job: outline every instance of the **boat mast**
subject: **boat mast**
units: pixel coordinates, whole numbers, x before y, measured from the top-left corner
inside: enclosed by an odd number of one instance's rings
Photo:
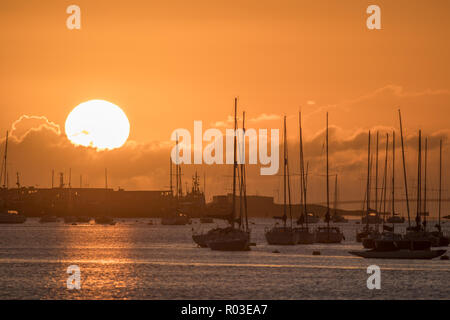
[[[329,136],[328,129],[328,111],[326,114],[326,184],[327,196],[326,194],[327,200],[327,207],[326,216],[325,218],[327,222],[327,228],[329,234],[330,220],[330,214],[329,195],[329,167],[328,140],[328,134]]]
[[[176,206],[178,209],[179,195],[179,170],[178,168],[179,156],[178,141],[179,143],[178,136],[178,132],[176,135],[176,162],[175,167],[176,189],[176,194],[175,192],[176,200]]]
[[[303,207],[304,205],[303,212],[304,220],[306,224],[306,228],[308,228],[308,218],[307,214],[306,195],[306,181],[304,163],[303,149],[302,130],[301,116],[301,112],[299,112],[299,123],[300,145],[300,163],[301,187],[300,185],[301,193],[301,198],[303,201]]]
[[[336,173],[335,178],[335,183],[334,200],[334,216],[337,216],[337,212],[338,196],[338,176]]]
[[[417,184],[417,202],[416,223],[417,231],[419,231],[421,220],[421,216],[420,212],[421,208],[421,157],[421,144],[422,146],[421,139],[421,130],[419,130],[419,136],[418,141],[419,145],[418,148],[418,163]]]
[[[371,137],[371,133],[369,129],[368,140],[368,153],[367,172],[367,183],[366,190],[367,188],[366,194],[367,192],[366,204],[367,208],[366,215],[366,229],[369,230],[369,223],[370,203],[370,151]]]
[[[396,216],[395,215],[395,132],[393,129],[393,140],[392,145],[393,143],[392,152],[393,152],[392,159],[392,217]],[[393,226],[394,228],[394,224],[393,222]]]
[[[242,214],[245,219],[245,223],[244,226],[245,230],[248,230],[248,216],[246,192],[246,183],[245,162],[245,158],[244,158],[240,166],[241,166],[241,179],[240,204],[241,208],[243,205],[243,212],[241,213],[240,222],[242,225]],[[242,123],[243,127],[243,137],[241,149],[242,150],[241,155],[245,157],[245,112],[243,112],[243,119]]]
[[[236,194],[236,172],[238,167],[237,166],[237,136],[236,138],[237,130],[237,97],[235,97],[234,104],[235,109],[234,116],[234,143],[233,158],[234,156],[233,165],[233,186],[232,205],[232,209],[230,221],[230,222],[233,228],[234,226],[236,198],[235,200]]]
[[[7,131],[6,133],[5,148],[3,164],[4,165],[2,169],[3,169],[2,176],[3,174],[3,188],[7,188],[8,186],[7,179],[8,181],[7,172],[7,160],[8,142],[8,138],[9,132]]]
[[[400,109],[398,110],[399,114],[400,129],[401,139],[402,151],[403,167],[404,183],[405,187],[406,199],[407,210],[408,218],[408,227],[410,227],[410,210],[408,194],[407,178],[406,169],[405,153],[404,148],[403,132],[402,123],[401,113]]]
[[[425,150],[424,169],[424,197],[423,202],[424,200],[423,207],[423,224],[424,228],[426,228],[427,220],[427,152],[428,148],[427,143],[428,139],[426,136],[425,141]]]
[[[181,177],[182,173],[181,164],[179,164],[177,165],[178,169],[178,178],[177,178],[179,182],[178,183],[179,189],[178,193],[179,191],[179,197],[181,198],[183,195],[182,185],[182,181]]]
[[[438,212],[438,228],[440,232],[441,226],[441,197],[442,179],[442,139],[440,139],[440,148],[439,167],[439,187]]]
[[[287,209],[286,180],[286,173],[287,159],[286,134],[286,116],[284,116],[284,127],[283,148],[283,190],[284,190],[283,194],[284,200],[283,213],[284,228],[286,228],[287,213]]]
[[[384,187],[382,191],[383,191],[383,225],[386,217],[386,203],[387,183],[387,174],[388,156],[389,140],[389,136],[387,132],[386,135],[386,143],[385,156],[384,175]],[[381,208],[381,202],[380,204],[380,210]]]
[[[377,130],[376,135],[376,157],[375,176],[375,203],[374,208],[377,212],[378,200],[378,163],[379,145],[379,133]]]
[[[287,135],[286,137],[286,175],[287,183],[288,197],[289,213],[290,221],[290,225],[291,229],[293,227],[292,214],[292,205],[291,201],[290,184],[290,176],[288,158],[288,152],[287,139]],[[286,130],[286,124],[285,126],[285,132]]]
[[[172,160],[170,156],[169,158],[170,165],[169,169],[170,183],[170,195],[173,196],[173,184],[172,177],[173,179],[172,174],[173,176],[172,171]]]

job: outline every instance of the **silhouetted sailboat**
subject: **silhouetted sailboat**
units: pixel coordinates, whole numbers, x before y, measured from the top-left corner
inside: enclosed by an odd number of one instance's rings
[[[382,233],[372,233],[367,235],[362,241],[364,248],[372,249],[377,247],[378,248],[388,248],[392,247],[392,242],[402,240],[402,234],[395,234],[394,224],[392,227],[386,226],[383,219]],[[393,132],[393,135],[392,154],[393,152],[392,161],[392,216],[396,216],[395,211],[395,132]],[[384,185],[383,189],[384,195],[384,208],[383,210],[386,214],[386,201],[387,179],[387,161],[388,157],[389,137],[387,133],[386,138],[385,168],[384,173]]]
[[[418,149],[417,182],[417,197],[416,212],[416,216],[415,220],[416,224],[414,227],[408,227],[404,239],[408,241],[423,242],[430,242],[431,246],[439,246],[439,238],[434,236],[433,234],[427,231],[426,224],[426,216],[422,223],[422,209],[423,211],[422,204],[422,139],[421,130],[419,130],[418,143]]]
[[[431,250],[432,242],[432,238],[421,223],[421,169],[422,165],[421,148],[421,131],[419,131],[418,167],[418,180],[417,203],[416,226],[408,228],[406,235],[400,238],[395,236],[393,232],[382,237],[374,240],[374,248],[367,251],[350,251],[349,253],[366,258],[389,259],[431,259],[443,255],[447,250]]]
[[[405,218],[399,215],[395,212],[395,131],[393,131],[393,135],[392,160],[392,197],[391,201],[392,209],[391,216],[386,219],[386,222],[389,223],[395,224],[396,223],[403,223],[405,222]],[[393,224],[391,229],[383,224],[383,229],[387,228],[393,232],[394,232],[394,226]],[[384,200],[386,203],[386,196],[384,196]],[[385,186],[385,190],[384,190],[386,193],[387,186]],[[388,145],[388,141],[387,139],[387,143]]]
[[[250,250],[250,230],[248,224],[246,194],[246,188],[245,159],[241,159],[239,186],[240,190],[240,203],[239,218],[236,219],[236,181],[239,174],[239,167],[237,161],[237,141],[236,137],[237,133],[237,98],[235,100],[234,140],[233,181],[232,210],[228,218],[231,227],[223,228],[218,228],[208,233],[206,238],[206,245],[213,250],[224,251],[246,251]],[[245,112],[243,115],[243,136],[241,148],[245,149]],[[244,156],[243,151],[239,155]],[[237,228],[235,225],[237,222]]]
[[[330,214],[329,187],[329,170],[328,147],[328,112],[326,118],[326,189],[327,195],[326,193],[327,203],[327,211],[325,216],[325,220],[327,224],[325,227],[318,227],[315,232],[316,242],[321,243],[341,243],[344,238],[343,234],[339,228],[330,226],[330,222],[331,218]]]
[[[300,180],[300,191],[301,195],[300,208],[301,214],[297,224],[300,224],[302,226],[294,228],[294,230],[297,234],[297,244],[311,244],[315,242],[315,234],[309,228],[308,222],[307,207],[307,190],[306,177],[305,172],[304,163],[303,142],[302,133],[301,112],[299,112],[299,144]]]
[[[372,242],[374,238],[379,236],[379,231],[371,226],[370,227],[371,221],[371,217],[378,218],[378,213],[376,209],[371,209],[370,197],[371,193],[370,187],[371,181],[371,133],[369,129],[368,138],[368,149],[367,172],[366,197],[366,215],[362,219],[362,223],[365,224],[363,230],[357,233],[356,238],[358,242],[363,242],[363,239],[370,239],[365,243]],[[369,244],[363,244],[365,247]]]
[[[283,210],[283,216],[274,216],[274,218],[282,220],[283,224],[281,227],[277,223],[272,227],[265,232],[265,236],[268,244],[273,245],[293,245],[297,244],[298,240],[298,233],[294,229],[292,225],[292,210],[290,192],[289,165],[288,167],[288,150],[286,132],[286,116],[284,116],[284,120],[283,163],[283,191],[284,189],[283,197],[284,201]],[[289,207],[290,223],[288,226],[287,224],[287,211]]]
[[[438,222],[435,226],[437,230],[432,232],[434,236],[438,237],[439,239],[439,246],[448,246],[450,242],[450,241],[449,237],[444,235],[442,231],[441,222],[441,213],[442,181],[442,139],[440,140],[439,169],[439,186],[438,207]]]

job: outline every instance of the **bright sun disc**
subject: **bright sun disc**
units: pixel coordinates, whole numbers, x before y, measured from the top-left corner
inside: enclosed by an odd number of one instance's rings
[[[80,104],[71,111],[66,120],[65,125],[65,131],[68,138],[75,145],[89,146],[99,149],[113,149],[121,147],[128,139],[130,129],[130,125],[127,117],[123,111],[116,105],[104,100],[91,100]]]

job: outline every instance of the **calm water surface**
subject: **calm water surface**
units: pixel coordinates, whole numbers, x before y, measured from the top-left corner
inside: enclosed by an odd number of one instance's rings
[[[196,248],[191,239],[191,228],[199,228],[198,224],[183,226],[148,225],[149,219],[137,219],[119,220],[115,226],[83,225],[66,225],[62,223],[41,224],[35,219],[30,219],[23,225],[0,225],[0,299],[450,299],[450,261],[438,260],[424,261],[416,260],[367,260],[349,255],[347,251],[362,248],[355,241],[356,230],[361,227],[353,222],[341,225],[347,239],[341,244],[331,245],[267,246],[264,237],[264,229],[273,222],[265,219],[252,219],[252,240],[258,244],[249,252],[215,252],[208,249]],[[70,290],[66,289],[67,269],[69,265],[78,265],[81,270],[82,290]],[[381,267],[381,290],[368,290],[366,284],[368,266],[374,264]],[[321,256],[312,256],[313,250],[320,250]],[[213,224],[201,226],[206,229],[211,228]],[[449,231],[450,223],[446,223],[444,228]],[[281,253],[272,253],[275,249]]]

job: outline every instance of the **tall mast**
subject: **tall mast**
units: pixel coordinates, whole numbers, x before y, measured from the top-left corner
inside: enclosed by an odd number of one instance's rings
[[[424,173],[424,186],[423,213],[424,217],[423,218],[424,221],[423,222],[424,227],[426,227],[427,219],[427,148],[428,150],[427,142],[428,140],[426,136],[425,141],[425,146]]]
[[[379,145],[379,133],[377,130],[376,135],[376,157],[375,176],[375,204],[374,209],[377,210],[378,202],[378,163]]]
[[[367,184],[366,188],[367,188],[366,194],[367,192],[366,204],[367,208],[366,219],[366,227],[368,231],[369,226],[369,222],[370,202],[370,157],[370,149],[371,137],[371,133],[369,129],[368,140],[368,153],[367,172]]]
[[[108,187],[108,183],[107,172],[107,168],[105,168],[105,189],[109,188]],[[69,188],[70,186],[70,177],[69,179]]]
[[[392,160],[392,216],[396,215],[395,214],[395,131],[393,131],[393,142],[392,153],[393,151]]]
[[[418,163],[417,184],[417,203],[416,208],[417,206],[416,219],[416,225],[418,229],[420,227],[421,217],[421,212],[420,214],[421,206],[421,165],[422,167],[421,158],[421,144],[422,146],[421,139],[421,130],[419,130],[419,134],[418,143],[419,143],[418,150]]]
[[[243,198],[243,200],[241,195],[240,203],[243,203],[244,208],[243,213],[245,220],[245,230],[249,230],[248,223],[248,213],[247,208],[246,187],[246,179],[245,162],[245,158],[244,158],[241,164],[241,187]],[[243,118],[242,122],[243,128],[242,152],[241,155],[245,156],[245,112],[243,112]],[[242,218],[241,216],[241,220],[242,222]]]
[[[170,195],[173,196],[173,188],[172,173],[172,160],[170,156],[169,158],[170,165],[169,169],[170,183]]]
[[[52,169],[52,173],[51,184],[52,190],[54,187],[54,169]]]
[[[179,195],[180,199],[183,195],[183,191],[182,180],[181,175],[182,177],[182,171],[181,164],[179,164],[177,165],[178,169],[178,177]]]
[[[299,112],[299,123],[300,145],[300,169],[301,181],[300,179],[301,185],[300,187],[301,191],[301,198],[303,201],[303,207],[304,205],[303,212],[304,220],[306,224],[307,229],[308,227],[307,205],[306,202],[306,181],[304,163],[303,147],[302,130],[301,116],[301,112]]]
[[[334,200],[334,215],[337,216],[337,211],[338,195],[338,176],[336,173],[335,178],[335,183]]]
[[[384,175],[384,187],[382,191],[383,191],[383,211],[384,219],[386,214],[386,203],[387,183],[387,174],[388,156],[389,140],[389,136],[387,132],[386,134],[386,143],[385,156]],[[381,203],[380,205],[380,210],[381,208]],[[383,218],[383,223],[385,220],[385,219],[384,220]]]
[[[410,228],[410,210],[408,192],[407,177],[406,170],[406,166],[405,155],[404,146],[403,133],[402,122],[401,113],[400,109],[398,110],[399,114],[400,129],[401,139],[402,151],[403,167],[404,183],[405,187],[406,199],[407,210],[408,218],[408,225]]]
[[[329,195],[329,168],[328,141],[328,134],[329,136],[328,129],[328,113],[327,111],[326,118],[326,176],[327,202],[327,207],[326,218],[328,230],[329,230],[330,214]]]
[[[284,116],[284,127],[283,148],[283,195],[284,199],[283,214],[284,227],[286,227],[287,213],[287,208],[286,179],[287,153],[286,140],[286,116]]]
[[[232,226],[234,227],[235,212],[236,198],[235,200],[236,192],[236,180],[237,160],[237,140],[236,136],[237,132],[237,96],[234,101],[235,110],[234,119],[234,146],[233,155],[234,159],[233,166],[233,185],[232,206],[232,210],[231,217],[230,221]]]
[[[7,173],[7,161],[8,143],[8,139],[9,133],[7,130],[6,135],[5,145],[4,160],[4,167],[1,169],[5,170],[2,172],[3,178],[3,188],[7,188],[8,185],[7,180],[8,180]]]
[[[287,185],[288,197],[289,213],[290,221],[290,225],[291,229],[293,225],[292,216],[292,205],[291,201],[290,184],[290,174],[289,169],[288,154],[287,135],[286,136],[286,173]],[[285,135],[286,133],[286,124],[285,126]]]
[[[179,171],[178,167],[179,157],[178,140],[178,132],[176,135],[176,161],[175,168],[176,174],[175,172],[176,184],[176,195],[177,203],[178,205],[179,191],[179,187],[180,189],[179,182]]]
[[[440,147],[439,166],[439,190],[438,209],[438,220],[439,230],[440,232],[441,218],[441,198],[442,180],[442,138],[440,141]]]

